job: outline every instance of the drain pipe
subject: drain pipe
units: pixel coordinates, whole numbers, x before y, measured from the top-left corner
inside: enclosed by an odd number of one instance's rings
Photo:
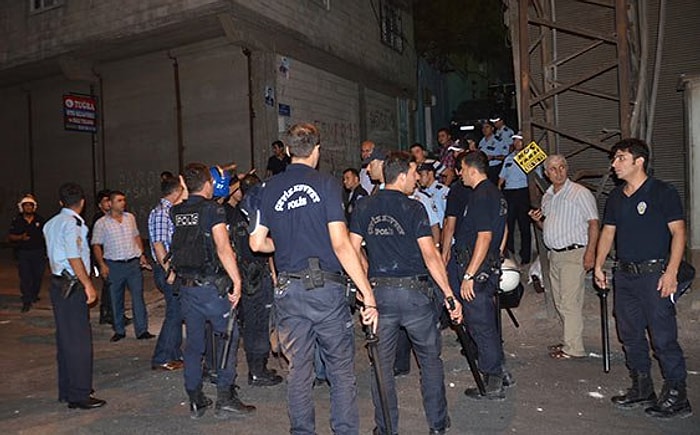
[[[183,139],[182,116],[182,107],[180,83],[179,72],[179,66],[177,57],[173,56],[168,51],[167,56],[172,60],[174,85],[175,90],[176,108],[176,121],[177,143],[178,173],[182,173],[184,168],[184,144]]]
[[[249,120],[250,162],[250,167],[251,169],[255,168],[255,142],[254,125],[255,115],[253,95],[252,61],[250,48],[242,48],[242,53],[246,56],[247,70],[248,92]]]

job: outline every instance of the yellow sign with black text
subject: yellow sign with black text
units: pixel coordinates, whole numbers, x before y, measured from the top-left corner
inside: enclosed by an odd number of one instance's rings
[[[531,172],[533,170],[547,158],[547,154],[540,148],[536,142],[532,141],[523,149],[515,155],[514,160],[526,174]]]

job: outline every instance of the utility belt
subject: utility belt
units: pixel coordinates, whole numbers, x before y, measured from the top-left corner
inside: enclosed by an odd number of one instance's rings
[[[654,259],[642,262],[623,262],[621,261],[617,263],[616,270],[630,274],[640,275],[658,273],[664,272],[666,267],[666,259]]]
[[[233,282],[227,274],[220,274],[222,275],[198,276],[178,276],[177,282],[180,287],[196,287],[211,286],[216,287],[219,296],[224,296],[232,291]]]
[[[500,258],[491,255],[487,255],[475,277],[476,282],[485,282],[494,273],[500,275],[501,271],[501,262]],[[452,248],[453,255],[458,266],[463,270],[468,266],[471,260],[472,253],[467,248],[458,248],[454,246]]]
[[[280,272],[278,275],[278,285],[283,286],[287,284],[292,280],[302,280],[306,289],[311,290],[325,286],[324,285],[326,280],[344,285],[347,284],[347,277],[341,274],[322,271],[318,271],[313,273],[309,270],[303,270],[296,273]]]
[[[347,277],[339,273],[335,273],[324,271],[320,268],[320,261],[318,257],[310,257],[308,260],[308,268],[295,272],[280,272],[278,275],[278,288],[283,289],[288,285],[290,280],[301,280],[306,290],[311,290],[324,287],[326,280],[340,284],[346,285],[348,280]]]
[[[416,276],[396,277],[373,277],[368,280],[373,288],[380,287],[389,287],[410,290],[416,290],[426,295],[430,299],[432,300],[434,296],[430,279],[428,275],[414,275]]]

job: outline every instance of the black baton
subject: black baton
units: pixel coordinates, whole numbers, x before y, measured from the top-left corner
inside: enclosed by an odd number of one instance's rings
[[[221,359],[219,366],[221,370],[226,369],[231,346],[232,342],[233,334],[233,328],[234,328],[237,316],[237,312],[236,308],[232,306],[230,311],[225,334],[223,337],[223,347]]]
[[[485,396],[486,392],[484,383],[478,368],[474,352],[475,344],[467,329],[466,325],[463,322],[458,324],[453,324],[453,328],[456,332],[462,349],[462,353],[466,358],[469,368],[476,383],[478,389],[481,396]],[[447,299],[451,310],[455,309],[454,299]]]

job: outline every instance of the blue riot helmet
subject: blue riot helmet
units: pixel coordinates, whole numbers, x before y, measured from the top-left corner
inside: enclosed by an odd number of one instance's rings
[[[213,166],[209,169],[213,179],[213,185],[214,189],[213,196],[215,198],[220,198],[225,197],[229,195],[229,186],[231,178],[231,174],[227,171],[217,166]]]

